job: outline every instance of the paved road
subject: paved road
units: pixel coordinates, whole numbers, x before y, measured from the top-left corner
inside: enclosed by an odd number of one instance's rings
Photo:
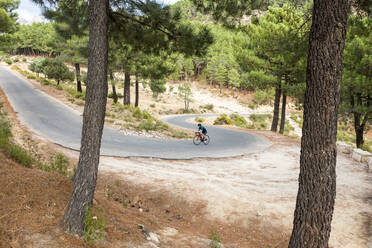
[[[211,138],[210,144],[206,146],[202,144],[195,146],[192,141],[186,140],[159,140],[126,135],[121,134],[109,127],[105,127],[102,142],[101,154],[109,156],[130,157],[151,157],[169,159],[215,158],[231,157],[259,151],[270,145],[270,142],[260,136],[252,134],[215,127],[208,127],[208,133]],[[80,145],[82,122],[82,118],[79,113],[34,87],[28,82],[20,78],[14,72],[0,65],[0,85],[7,96],[14,110],[16,111],[21,122],[33,131],[43,137],[55,143],[72,149],[79,150]],[[196,125],[187,122],[186,120],[195,116],[190,115],[188,116],[171,116],[163,119],[168,123],[196,130]]]

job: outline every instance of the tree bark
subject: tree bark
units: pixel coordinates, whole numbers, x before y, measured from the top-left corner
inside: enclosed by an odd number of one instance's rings
[[[138,75],[136,75],[135,86],[135,107],[138,107],[139,103],[139,86]]]
[[[279,131],[282,135],[284,132],[286,116],[286,99],[287,97],[285,91],[283,91],[282,96],[282,109],[281,114],[280,131]]]
[[[281,77],[279,77],[279,81],[276,86],[275,93],[274,107],[273,114],[273,118],[272,122],[271,129],[272,132],[276,132],[277,130],[278,123],[279,119],[279,109],[280,105],[281,89]]]
[[[342,77],[342,61],[347,25],[348,7],[348,0],[336,0],[332,1],[314,0],[314,5],[312,19],[312,25],[309,37],[309,45],[305,99],[304,104],[304,119],[302,133],[300,163],[299,186],[294,216],[293,227],[289,248],[327,248],[331,230],[331,224],[336,193],[336,152],[337,117],[340,94],[340,85]]]
[[[107,25],[108,0],[95,0],[89,2],[90,26],[88,69],[88,80],[86,96],[86,100],[83,117],[83,123],[81,145],[78,167],[74,179],[74,184],[70,199],[62,221],[65,230],[72,234],[82,235],[84,228],[84,223],[86,212],[86,208],[92,204],[96,183],[100,153],[100,148],[106,108],[107,96],[107,66],[108,48]]]
[[[80,65],[79,63],[75,63],[76,76],[77,84],[77,90],[78,92],[82,92],[81,78],[80,69]]]
[[[118,102],[118,98],[116,90],[116,86],[115,86],[113,73],[114,72],[110,71],[110,77],[112,89],[113,95],[113,99],[114,103],[117,103]]]
[[[125,72],[124,86],[123,99],[123,104],[126,105],[130,105],[130,74],[127,72]]]

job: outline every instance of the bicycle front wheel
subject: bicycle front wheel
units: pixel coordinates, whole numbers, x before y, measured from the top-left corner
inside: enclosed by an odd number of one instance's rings
[[[201,139],[200,136],[196,135],[195,137],[194,135],[193,141],[194,145],[199,145],[201,143]]]
[[[203,141],[204,144],[207,145],[208,145],[210,141],[210,137],[207,135],[205,135],[205,137]]]

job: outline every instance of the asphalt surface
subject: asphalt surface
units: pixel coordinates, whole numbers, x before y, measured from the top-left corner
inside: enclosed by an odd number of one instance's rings
[[[211,139],[209,145],[201,144],[197,146],[190,140],[162,140],[121,134],[112,128],[104,127],[101,150],[101,155],[124,157],[148,157],[168,159],[216,158],[222,158],[242,155],[259,151],[269,146],[271,142],[260,136],[244,132],[211,126],[207,126],[208,134]],[[74,150],[79,150],[81,138],[82,121],[82,117],[79,113],[52,97],[37,89],[30,83],[18,77],[16,73],[3,66],[0,65],[0,85],[7,96],[9,101],[21,122],[34,132],[43,137],[55,143]],[[162,119],[170,124],[194,130],[197,129],[196,125],[189,122],[187,120],[197,115],[182,115],[180,116],[170,116]]]

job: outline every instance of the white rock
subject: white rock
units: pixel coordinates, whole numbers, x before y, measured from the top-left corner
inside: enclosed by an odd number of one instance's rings
[[[372,169],[372,157],[370,157],[369,159],[368,157],[367,163],[370,169]]]
[[[337,150],[343,153],[348,154],[352,153],[353,149],[354,148],[350,145],[344,142],[337,142]]]
[[[152,232],[149,232],[147,238],[145,238],[149,241],[151,241],[155,243],[160,243],[160,240],[158,235]]]
[[[359,162],[363,162],[367,163],[367,161],[371,156],[372,158],[372,154],[366,151],[364,151],[360,149],[354,149],[352,154],[352,158],[357,161]]]

